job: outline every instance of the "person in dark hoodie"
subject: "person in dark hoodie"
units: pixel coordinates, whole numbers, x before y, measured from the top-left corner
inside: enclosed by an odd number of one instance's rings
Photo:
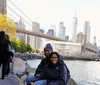
[[[47,63],[48,58],[49,54],[53,52],[53,49],[50,43],[46,44],[46,45],[44,49],[44,53],[45,57],[40,63],[37,68],[34,76],[28,76],[26,79],[26,81],[27,85],[30,85],[31,82],[34,82],[40,79],[41,73],[43,71],[44,67]],[[41,85],[44,85],[45,81],[43,81],[42,80]]]
[[[46,85],[67,85],[67,83],[70,78],[70,72],[68,70],[67,66],[65,64],[60,58],[59,54],[56,52],[52,52],[49,57],[48,60],[47,66],[46,64],[41,74],[40,78],[41,79],[37,81],[32,84],[33,85],[42,85],[41,82],[42,81],[46,82],[43,84]]]
[[[10,44],[6,41],[5,36],[5,32],[4,31],[0,31],[0,68],[2,64],[2,78],[0,79],[4,79],[6,74],[6,68],[8,61],[8,56],[12,54],[8,51],[8,44]]]

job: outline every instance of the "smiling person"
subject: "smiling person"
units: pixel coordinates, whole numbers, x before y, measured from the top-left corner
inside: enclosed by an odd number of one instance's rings
[[[66,65],[65,64],[60,58],[59,54],[57,52],[53,52],[49,55],[48,60],[47,66],[46,64],[42,72],[39,80],[34,82],[31,82],[31,85],[63,85],[67,85],[67,83],[70,78],[70,73]],[[41,82],[41,81],[46,82],[43,84]]]
[[[44,85],[67,85],[67,82],[70,78],[70,73],[67,67],[63,61],[62,63],[62,59],[61,61],[59,54],[56,52],[52,52],[50,55],[49,59],[48,57],[48,62],[43,71],[41,75],[41,79],[47,80],[47,84]],[[36,83],[39,81],[35,82],[35,85],[39,85]]]
[[[30,85],[31,82],[34,82],[40,79],[41,73],[42,72],[44,68],[47,63],[48,57],[50,54],[51,53],[53,52],[53,49],[50,43],[46,44],[46,45],[44,49],[44,53],[45,57],[40,63],[37,68],[34,76],[28,76],[26,79],[26,81],[27,85]],[[42,83],[38,85],[45,85],[43,84],[47,82],[44,81],[39,82]]]

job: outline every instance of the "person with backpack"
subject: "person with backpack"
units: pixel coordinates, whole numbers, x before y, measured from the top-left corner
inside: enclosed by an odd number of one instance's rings
[[[6,34],[5,37],[6,41],[8,44],[8,51],[9,51],[11,55],[8,55],[8,60],[6,68],[6,74],[8,77],[10,70],[10,61],[12,64],[12,60],[14,56],[14,49],[11,44],[9,37],[10,36]]]
[[[5,32],[4,31],[0,31],[0,68],[2,64],[2,75],[1,79],[4,79],[6,74],[6,68],[9,61],[8,58],[8,56],[12,55],[12,53],[8,51],[8,47],[9,43],[6,41],[5,36]]]
[[[49,57],[48,60],[47,66],[46,64],[41,74],[40,78],[41,79],[37,81],[32,84],[33,85],[42,85],[41,82],[42,81],[46,82],[43,84],[46,85],[67,85],[67,83],[70,78],[70,74],[69,70],[65,64],[60,58],[59,54],[56,52],[52,52]]]

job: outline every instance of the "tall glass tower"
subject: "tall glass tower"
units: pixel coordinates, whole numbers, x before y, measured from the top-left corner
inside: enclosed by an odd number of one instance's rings
[[[64,23],[62,22],[60,22],[59,27],[59,35],[58,33],[59,38],[64,39],[65,39],[65,32],[66,28],[64,27]]]
[[[73,30],[72,41],[75,42],[76,42],[77,34],[77,28],[78,20],[76,16],[76,11],[75,13],[75,17],[73,17]]]
[[[91,32],[90,27],[90,22],[89,21],[85,21],[84,26],[84,34],[86,37],[86,42],[84,43],[89,43],[90,41],[90,30]]]

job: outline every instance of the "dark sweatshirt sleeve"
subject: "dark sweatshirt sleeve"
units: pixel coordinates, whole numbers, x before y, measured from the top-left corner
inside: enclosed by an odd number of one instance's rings
[[[47,66],[46,64],[42,72],[41,73],[41,77],[39,78],[43,79],[47,79],[46,70],[47,72]]]
[[[66,71],[67,73],[66,68],[63,64],[63,67],[62,65],[59,71],[59,79],[55,81],[49,82],[49,85],[66,85],[66,75],[67,75]]]
[[[40,74],[42,71],[45,65],[44,64],[45,60],[43,59],[38,66],[35,72],[35,76],[36,74]]]

